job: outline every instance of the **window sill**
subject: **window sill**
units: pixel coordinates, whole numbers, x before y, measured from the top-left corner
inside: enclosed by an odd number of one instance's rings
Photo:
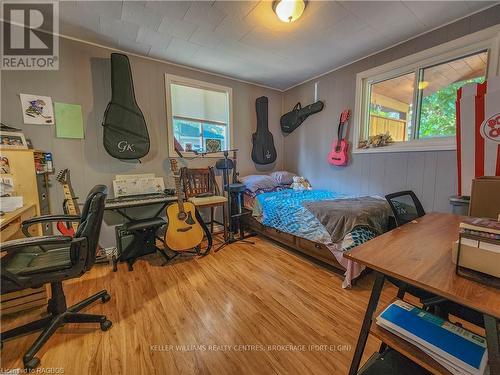
[[[445,138],[441,139],[425,140],[420,140],[408,142],[397,142],[393,144],[376,148],[363,149],[359,148],[353,148],[352,153],[356,154],[369,153],[386,153],[409,152],[431,151],[435,151],[456,150],[456,143],[455,138]]]
[[[223,152],[212,153],[208,154],[204,154],[200,153],[198,154],[194,152],[188,152],[184,151],[182,152],[181,153],[182,157],[187,159],[202,158],[216,158],[220,159],[225,157],[224,156]],[[172,158],[178,158],[180,157],[175,151],[173,152],[169,152],[169,157]]]

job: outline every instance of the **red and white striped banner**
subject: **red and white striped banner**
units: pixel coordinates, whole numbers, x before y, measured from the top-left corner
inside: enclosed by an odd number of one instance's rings
[[[467,84],[457,90],[456,113],[456,129],[458,176],[458,195],[469,196],[473,179],[482,176],[500,176],[500,77],[494,77],[481,84]]]

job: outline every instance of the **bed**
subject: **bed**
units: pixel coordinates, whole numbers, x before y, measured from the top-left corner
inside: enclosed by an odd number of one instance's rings
[[[246,227],[262,235],[287,246],[320,262],[328,264],[335,271],[344,275],[343,287],[350,287],[355,279],[363,273],[364,267],[343,257],[344,252],[386,231],[390,210],[384,199],[376,196],[368,197],[355,197],[338,194],[324,190],[307,190],[299,191],[291,189],[288,185],[279,184],[276,186],[268,186],[251,190],[246,190],[244,194],[244,205],[246,209],[251,211],[251,215],[244,215],[243,220]]]

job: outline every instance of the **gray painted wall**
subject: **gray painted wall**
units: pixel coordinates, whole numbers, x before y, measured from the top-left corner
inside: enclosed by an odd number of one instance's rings
[[[409,187],[420,196],[427,210],[449,210],[447,197],[455,192],[455,153],[451,151],[355,155],[349,168],[334,168],[325,161],[335,131],[339,112],[346,107],[354,108],[355,78],[357,73],[370,68],[482,29],[500,22],[500,5],[335,71],[319,78],[319,97],[326,102],[325,110],[311,117],[292,134],[284,137],[279,128],[279,119],[283,108],[289,109],[298,101],[309,104],[314,98],[314,81],[303,84],[284,93],[140,57],[130,56],[137,100],[147,120],[152,142],[150,154],[139,164],[124,162],[112,158],[103,150],[101,122],[105,108],[110,98],[110,74],[109,57],[111,50],[62,38],[60,42],[60,69],[56,71],[1,71],[1,121],[22,128],[37,148],[53,152],[56,169],[71,168],[76,195],[83,196],[90,187],[98,183],[110,185],[114,174],[152,172],[165,177],[166,186],[173,186],[168,163],[164,73],[170,73],[232,87],[234,108],[234,146],[240,149],[238,165],[242,175],[259,171],[251,160],[251,134],[255,128],[255,98],[262,95],[269,96],[269,122],[278,153],[278,160],[266,170],[285,168],[307,176],[317,188],[327,188],[350,194],[381,194]],[[57,139],[53,126],[23,125],[18,93],[28,93],[52,96],[54,101],[82,104],[86,136],[84,140]],[[50,192],[53,212],[59,212],[62,193],[60,186],[55,182]],[[214,164],[213,158],[181,162],[192,167]]]
[[[427,211],[451,211],[448,198],[456,192],[456,151],[357,154],[353,154],[348,167],[334,167],[327,163],[326,159],[332,140],[336,135],[339,115],[344,108],[354,109],[355,97],[356,74],[369,69],[500,23],[500,6],[496,6],[411,40],[286,91],[284,98],[284,109],[289,110],[299,101],[304,105],[314,101],[314,84],[318,81],[318,98],[325,102],[325,110],[310,117],[296,131],[284,137],[285,153],[284,163],[285,169],[294,171],[309,178],[314,187],[329,189],[348,194],[377,194],[382,195],[399,190],[410,189],[415,191]],[[347,136],[351,142],[353,133],[351,128]]]
[[[228,86],[233,88],[234,146],[239,149],[238,168],[242,175],[256,172],[256,166],[251,160],[251,135],[256,129],[255,98],[264,95],[269,97],[269,125],[274,137],[278,155],[277,161],[266,169],[280,168],[282,164],[282,137],[279,127],[279,118],[281,114],[283,93],[273,90],[144,58],[130,56],[131,65],[137,101],[145,116],[151,139],[151,151],[140,163],[120,161],[111,157],[105,152],[102,143],[102,117],[111,96],[109,58],[111,50],[67,39],[60,38],[60,69],[56,71],[1,71],[1,121],[23,129],[27,137],[32,139],[35,148],[54,152],[55,169],[71,168],[72,179],[76,194],[82,197],[94,184],[101,183],[110,185],[115,174],[152,172],[165,177],[166,186],[173,186],[168,159],[167,122],[164,75],[168,73]],[[82,104],[85,132],[85,140],[59,139],[55,137],[55,127],[42,125],[24,125],[18,93],[28,93],[51,96],[53,101]],[[191,167],[214,165],[216,158],[204,158],[180,162]],[[52,202],[60,202],[62,195],[61,188],[54,183],[51,193]],[[54,211],[59,207],[53,206]]]
[[[279,125],[283,96],[281,92],[144,58],[130,56],[131,65],[137,101],[145,117],[151,140],[151,151],[140,163],[120,161],[111,157],[105,152],[102,142],[102,117],[111,96],[109,58],[111,50],[67,39],[60,38],[60,67],[58,71],[1,71],[1,122],[23,129],[27,138],[31,138],[35,148],[53,152],[56,171],[69,167],[74,189],[81,202],[90,188],[96,184],[107,184],[111,189],[113,176],[117,174],[154,173],[158,176],[164,176],[166,186],[174,187],[168,156],[167,125],[164,74],[168,73],[232,87],[233,95],[234,147],[238,148],[238,169],[242,175],[257,172],[257,167],[251,160],[251,135],[256,129],[255,98],[264,95],[269,97],[269,126],[274,137],[279,159],[267,168],[259,167],[261,171],[282,168],[283,143]],[[85,132],[85,140],[59,139],[55,137],[55,127],[46,125],[24,125],[18,93],[26,93],[51,96],[54,102],[82,104]],[[51,208],[53,213],[62,212],[62,187],[53,178],[50,190]],[[103,225],[100,244],[105,247],[114,246],[114,231],[112,226]],[[193,160],[181,160],[180,166],[200,167],[215,164],[215,158],[201,158]],[[116,223],[113,218],[108,217],[107,224]]]

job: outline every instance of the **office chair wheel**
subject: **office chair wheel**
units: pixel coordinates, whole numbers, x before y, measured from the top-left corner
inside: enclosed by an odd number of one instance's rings
[[[107,292],[106,294],[104,294],[101,298],[102,303],[106,303],[106,302],[110,301],[111,297]]]
[[[111,329],[112,324],[113,323],[109,320],[105,320],[105,321],[100,323],[100,327],[102,331],[107,331],[110,327]]]
[[[29,361],[24,363],[24,366],[25,368],[28,372],[33,370],[37,367],[38,367],[40,363],[40,359],[36,357],[34,357]]]

